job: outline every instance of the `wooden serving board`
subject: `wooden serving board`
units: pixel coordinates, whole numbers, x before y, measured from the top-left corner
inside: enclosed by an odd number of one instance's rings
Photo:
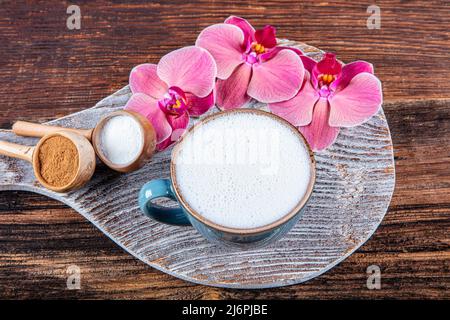
[[[324,152],[316,153],[317,169],[317,181],[313,195],[303,216],[296,226],[282,239],[268,247],[254,250],[242,251],[219,248],[209,243],[191,227],[168,226],[154,221],[144,216],[138,208],[137,195],[141,186],[151,179],[169,177],[170,150],[156,154],[148,164],[138,171],[127,174],[120,174],[112,171],[102,164],[98,164],[94,177],[84,188],[65,194],[59,194],[45,189],[38,184],[34,177],[31,165],[24,161],[0,156],[0,190],[24,190],[43,194],[63,202],[76,210],[125,250],[148,265],[179,278],[194,282],[213,286],[233,288],[264,288],[288,285],[303,282],[324,273],[354,252],[372,235],[384,217],[391,199],[395,182],[395,173],[392,142],[384,113],[381,109],[378,114],[362,125],[354,128],[342,129],[335,144]],[[129,87],[124,87],[92,108],[49,122],[53,124],[77,128],[92,128],[103,115],[122,108],[130,97]],[[37,139],[18,137],[8,130],[0,130],[0,140],[33,145]],[[305,44],[281,40],[285,45],[296,46],[312,58],[319,59],[323,52]],[[263,104],[253,102],[249,107],[266,108]]]

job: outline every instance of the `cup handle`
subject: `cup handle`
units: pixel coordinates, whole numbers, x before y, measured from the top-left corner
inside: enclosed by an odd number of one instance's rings
[[[175,225],[191,225],[186,215],[183,210],[179,205],[173,208],[161,206],[154,203],[151,201],[160,198],[168,198],[177,201],[176,197],[172,188],[171,179],[156,179],[148,182],[141,188],[139,195],[139,205],[144,214],[151,218],[163,223]]]

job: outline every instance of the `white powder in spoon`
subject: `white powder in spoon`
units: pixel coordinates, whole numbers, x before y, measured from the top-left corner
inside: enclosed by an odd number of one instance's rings
[[[139,123],[131,117],[122,115],[118,115],[111,118],[106,122],[101,130],[100,137],[100,142],[102,151],[108,160],[115,164],[122,165],[129,163],[138,157],[143,144],[142,134]]]

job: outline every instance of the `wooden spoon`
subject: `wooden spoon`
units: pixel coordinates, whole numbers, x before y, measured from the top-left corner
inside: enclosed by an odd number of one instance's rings
[[[91,144],[85,137],[73,132],[62,131],[60,132],[55,132],[45,135],[38,143],[35,147],[17,144],[4,141],[0,141],[0,155],[4,155],[21,159],[28,161],[32,163],[35,176],[42,185],[48,189],[58,192],[64,192],[79,188],[89,181],[94,173],[96,164],[95,153]],[[40,167],[39,156],[40,148],[46,140],[55,136],[62,136],[70,140],[76,147],[78,154],[78,166],[76,174],[70,182],[63,186],[54,186],[46,182],[41,174]]]
[[[130,172],[138,169],[144,165],[153,155],[156,147],[156,134],[153,127],[147,119],[138,113],[127,110],[119,110],[111,113],[102,118],[94,129],[77,129],[32,123],[23,121],[18,121],[13,125],[12,129],[15,134],[22,136],[41,137],[49,133],[61,131],[74,132],[82,135],[92,142],[95,152],[102,162],[115,171],[124,172]],[[140,128],[142,141],[142,146],[137,156],[130,162],[123,164],[117,164],[110,161],[102,150],[100,137],[102,129],[108,120],[115,116],[119,116],[119,115],[131,117],[133,118]]]

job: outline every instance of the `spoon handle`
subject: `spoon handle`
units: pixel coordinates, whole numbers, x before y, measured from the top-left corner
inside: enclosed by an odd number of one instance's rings
[[[23,121],[18,121],[13,124],[12,130],[16,135],[34,137],[42,137],[48,134],[57,132],[62,131],[67,131],[79,134],[85,137],[89,140],[91,140],[92,133],[93,129],[77,129],[61,127],[57,126],[34,123]]]
[[[27,161],[32,162],[32,158],[35,147],[31,146],[26,146],[8,142],[4,141],[0,141],[0,155],[3,155],[16,158],[22,159]]]

